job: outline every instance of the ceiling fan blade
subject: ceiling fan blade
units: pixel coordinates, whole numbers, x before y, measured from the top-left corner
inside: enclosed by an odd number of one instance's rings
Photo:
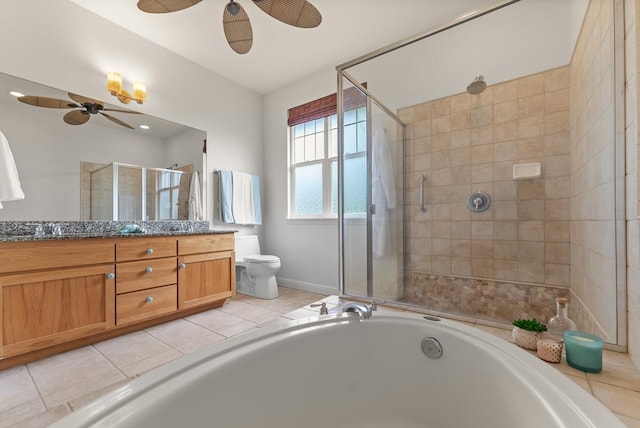
[[[90,118],[90,114],[82,110],[74,110],[64,115],[63,119],[67,124],[74,125],[80,125],[86,123]]]
[[[311,3],[306,0],[252,0],[256,5],[267,14],[284,23],[301,28],[313,28],[319,26],[322,20],[321,14]]]
[[[248,17],[241,5],[234,1],[230,1],[225,7],[223,15],[223,26],[226,39],[229,45],[236,53],[243,54],[247,53],[251,49],[253,39],[252,28]]]
[[[185,9],[194,5],[198,4],[201,0],[138,0],[137,7],[141,10],[148,13],[164,13],[173,12]]]
[[[101,115],[114,122],[122,126],[133,130],[134,128],[126,123],[114,117],[104,113],[100,112]]]
[[[72,99],[81,105],[88,103],[89,104],[96,104],[102,106],[105,104],[101,101],[92,99],[76,94],[68,92],[68,96]]]
[[[70,101],[52,98],[43,97],[35,96],[21,96],[16,99],[21,102],[35,106],[41,107],[54,108],[71,108],[80,107]]]
[[[101,110],[102,112],[107,111],[124,113],[135,114],[143,114],[143,113],[135,111],[122,109],[113,109],[106,108]]]

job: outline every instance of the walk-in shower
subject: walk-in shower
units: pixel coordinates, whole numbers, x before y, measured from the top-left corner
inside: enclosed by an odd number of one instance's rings
[[[338,66],[340,284],[342,294],[389,301],[490,323],[510,324],[514,318],[547,319],[554,314],[556,297],[565,296],[571,299],[571,316],[581,330],[592,332],[619,349],[626,347],[625,292],[624,152],[619,116],[624,109],[621,69],[615,65],[622,30],[614,20],[622,14],[614,9],[614,1],[537,2],[524,0],[499,2],[464,15],[444,25]],[[545,23],[544,35],[531,22]],[[482,71],[470,83],[470,70]],[[475,48],[469,52],[468,42],[473,39]]]

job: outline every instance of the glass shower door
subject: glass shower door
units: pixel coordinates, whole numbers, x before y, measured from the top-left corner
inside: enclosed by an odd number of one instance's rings
[[[338,180],[341,257],[341,291],[346,295],[394,301],[401,299],[403,287],[403,218],[402,201],[403,177],[402,170],[404,126],[396,117],[361,87],[357,87],[344,77],[342,87],[341,143],[339,153],[339,175]]]

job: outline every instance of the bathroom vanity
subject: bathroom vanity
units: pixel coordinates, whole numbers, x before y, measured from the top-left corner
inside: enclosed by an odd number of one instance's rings
[[[232,231],[170,232],[134,235],[108,234],[80,234],[56,237],[3,238],[0,243],[0,369],[84,345],[219,306],[235,294],[235,269],[234,236]]]

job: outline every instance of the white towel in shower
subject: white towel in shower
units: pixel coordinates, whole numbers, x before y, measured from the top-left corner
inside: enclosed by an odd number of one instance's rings
[[[255,219],[254,204],[252,186],[252,179],[251,174],[232,171],[232,178],[233,182],[232,191],[232,207],[233,215],[236,224],[255,224]]]
[[[18,174],[13,155],[9,146],[8,141],[4,134],[0,130],[0,201],[8,201],[24,199],[25,197],[21,187]],[[0,208],[2,208],[1,203]]]
[[[199,176],[197,171],[194,171],[191,178],[189,194],[189,220],[202,220],[202,208],[200,186]]]
[[[374,121],[372,133],[372,201],[376,207],[376,211],[372,218],[373,256],[379,259],[389,256],[391,252],[391,220],[389,211],[396,207],[396,196],[393,163],[386,131],[378,119],[378,121]]]

